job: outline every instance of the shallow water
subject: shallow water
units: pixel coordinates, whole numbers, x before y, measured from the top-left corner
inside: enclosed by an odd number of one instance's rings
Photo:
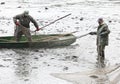
[[[56,72],[73,71],[75,70],[71,68],[75,67],[76,69],[80,69],[78,68],[79,64],[78,61],[78,56],[74,56],[75,50],[74,52],[75,46],[70,46],[66,48],[44,49],[1,49],[0,54],[0,72],[3,72],[1,73],[0,74],[0,83],[3,84],[40,84],[40,83],[44,84],[48,84],[50,82],[45,81],[44,77],[45,79],[46,77],[48,81],[49,79],[49,74],[55,72]],[[53,82],[54,84],[54,81]]]

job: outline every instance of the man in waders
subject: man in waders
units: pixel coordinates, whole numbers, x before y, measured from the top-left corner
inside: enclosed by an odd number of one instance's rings
[[[104,63],[105,56],[104,49],[105,51],[105,46],[109,45],[108,44],[108,38],[110,31],[108,28],[108,25],[104,23],[104,22],[103,18],[99,18],[98,21],[99,27],[98,25],[97,32],[91,32],[88,34],[93,35],[97,35],[97,44],[96,42],[97,46],[98,58],[98,62]]]
[[[29,15],[29,11],[25,11],[21,14],[17,15],[14,17],[13,16],[13,20],[15,24],[16,30],[15,28],[15,32],[14,35],[15,33],[15,38],[17,42],[19,42],[22,35],[24,34],[30,43],[32,40],[30,30],[30,22],[32,22],[36,28],[35,32],[36,31],[39,31],[40,30],[37,23],[34,19],[32,19],[34,18]]]

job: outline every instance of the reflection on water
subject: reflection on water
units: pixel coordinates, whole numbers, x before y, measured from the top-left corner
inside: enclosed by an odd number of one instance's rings
[[[105,68],[106,68],[105,64],[104,60],[105,61],[104,59],[100,59],[100,57],[97,58],[97,64],[96,62],[98,70],[99,74],[100,75],[96,77],[96,84],[110,84],[109,79],[109,78],[106,73]]]
[[[15,51],[17,55],[17,59],[15,61],[16,64],[15,73],[19,78],[26,79],[26,77],[29,77],[32,70],[31,71],[30,59],[29,55],[29,51],[23,50],[25,51],[21,50],[23,51],[19,50],[13,50]]]

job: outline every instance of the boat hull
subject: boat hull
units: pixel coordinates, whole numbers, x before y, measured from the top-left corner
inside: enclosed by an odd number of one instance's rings
[[[0,48],[50,48],[55,47],[68,46],[75,42],[76,41],[76,37],[74,35],[70,34],[71,35],[57,34],[53,34],[49,35],[33,35],[32,38],[32,42],[28,42],[26,38],[23,36],[20,42],[17,42],[15,41],[13,36],[5,37],[0,37]]]

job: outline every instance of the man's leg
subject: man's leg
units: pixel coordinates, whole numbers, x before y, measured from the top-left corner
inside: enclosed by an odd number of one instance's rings
[[[99,60],[101,55],[101,51],[100,53],[101,49],[100,46],[97,46],[97,54],[98,52],[97,60]]]
[[[16,26],[15,33],[14,34],[16,42],[19,42],[21,37],[23,33],[22,32],[18,26]]]
[[[105,52],[104,54],[105,46],[103,44],[101,47],[101,56],[102,58],[100,59],[105,60]]]
[[[29,42],[33,42],[32,41],[30,30],[29,28],[25,28],[23,32],[26,37],[27,38]]]
[[[97,45],[98,57],[98,64],[102,67],[104,67],[104,58],[105,60],[104,55],[104,50],[105,46],[100,46],[102,45],[98,46]]]
[[[17,33],[16,41],[19,42],[23,34],[21,31]]]

